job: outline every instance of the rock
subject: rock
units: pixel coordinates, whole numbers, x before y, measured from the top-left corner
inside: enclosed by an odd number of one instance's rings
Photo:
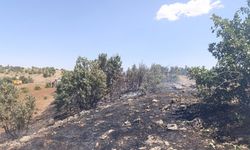
[[[169,130],[173,130],[174,131],[178,130],[178,128],[177,124],[167,124],[167,129]]]
[[[132,99],[128,99],[129,102],[132,102],[134,100]]]
[[[154,99],[151,101],[156,103],[160,101],[156,99],[155,99]]]
[[[171,87],[175,90],[183,90],[185,88],[181,85],[179,84],[175,84]]]
[[[171,105],[169,104],[168,104],[164,106],[161,110],[164,112],[168,111],[170,109]]]
[[[104,140],[108,138],[111,133],[115,131],[115,130],[112,129],[108,131],[103,134],[100,138],[102,140]]]
[[[186,131],[187,129],[188,128],[183,127],[178,129],[181,131]]]
[[[75,119],[74,116],[71,116],[67,118],[67,121],[71,121]]]
[[[128,121],[124,122],[125,123],[121,126],[130,127],[131,127],[132,124],[127,120]]]
[[[43,128],[39,129],[37,133],[40,133],[46,131],[46,128]]]
[[[170,145],[168,141],[165,141],[161,139],[161,138],[157,136],[149,135],[147,140],[146,143],[147,145],[152,146],[156,144],[159,145],[166,147],[164,146],[169,146]]]
[[[79,115],[77,114],[75,114],[74,117],[74,119],[78,119]]]
[[[19,141],[23,143],[27,142],[31,140],[31,137],[29,136],[26,136],[22,137]]]
[[[187,109],[187,106],[185,105],[180,105],[180,109],[185,110]]]
[[[82,111],[79,113],[80,115],[81,116],[85,115],[85,111]]]
[[[52,117],[50,120],[49,118],[48,125],[49,126],[53,126],[55,123],[55,121]]]
[[[156,124],[162,127],[164,126],[164,124],[163,120],[159,120],[154,122],[156,123]]]
[[[142,123],[142,119],[140,117],[136,119],[133,121],[133,123],[140,124]]]
[[[159,146],[155,147],[154,147],[149,150],[161,150],[163,149]]]
[[[63,125],[64,123],[65,122],[61,120],[56,122],[55,121],[55,126],[57,126],[58,127]]]

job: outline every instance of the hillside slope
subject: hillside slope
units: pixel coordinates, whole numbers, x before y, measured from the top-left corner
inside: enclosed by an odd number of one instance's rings
[[[18,140],[1,144],[0,148],[5,149],[19,149],[23,150],[36,149],[46,149],[61,150],[68,149],[75,150],[80,149],[84,150],[93,149],[102,149],[109,150],[113,149],[138,150],[136,149],[144,150],[153,149],[151,150],[166,149],[212,149],[216,146],[217,149],[229,149],[233,148],[232,145],[218,145],[210,138],[201,134],[201,123],[199,119],[187,120],[180,119],[179,112],[184,111],[187,107],[187,106],[197,102],[189,93],[182,91],[178,92],[173,92],[165,94],[159,94],[141,97],[118,100],[114,102],[104,103],[100,104],[96,110],[84,111],[74,116],[37,128],[33,133]]]

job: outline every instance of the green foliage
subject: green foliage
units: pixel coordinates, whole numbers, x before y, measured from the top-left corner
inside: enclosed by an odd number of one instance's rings
[[[98,101],[105,95],[106,91],[106,75],[102,69],[100,69],[99,63],[96,61],[92,61],[85,59],[87,58],[79,57],[77,60],[76,65],[74,69],[74,71],[64,72],[60,83],[58,84],[56,94],[57,92],[56,99],[56,104],[58,109],[62,108],[63,107],[67,108],[67,110],[72,111],[70,110],[75,110],[80,111],[78,110],[88,109],[92,108],[96,106]]]
[[[0,84],[2,82],[13,83],[11,82],[17,78],[11,77],[4,77],[0,80]]]
[[[53,84],[51,82],[47,82],[45,85],[45,88],[53,88]]]
[[[112,100],[112,98],[118,98],[122,91],[123,80],[123,76],[122,73],[123,73],[121,57],[117,55],[112,57],[108,58],[107,54],[100,54],[97,60],[98,63],[101,70],[106,74],[106,78],[107,92]]]
[[[24,100],[18,100],[19,96],[18,91],[12,84],[4,82],[4,83],[0,84],[0,127],[2,127],[8,135],[14,138],[18,137],[22,132],[27,130],[35,108],[35,101],[34,97],[28,96],[26,96]]]
[[[50,77],[54,75],[56,71],[55,68],[51,67],[45,67],[47,68],[43,68],[42,73],[43,71],[43,77],[45,78]]]
[[[23,84],[33,83],[34,81],[30,76],[26,77],[25,76],[21,76],[20,75],[19,80],[21,80]]]
[[[23,73],[25,69],[26,68],[15,66],[11,66],[7,65],[9,66],[4,66],[0,65],[0,73],[7,73],[12,72],[19,73]]]
[[[195,79],[198,91],[200,96],[209,102],[213,102],[217,104],[225,102],[236,98],[243,103],[249,103],[249,94],[248,94],[250,86],[250,33],[250,4],[247,8],[242,8],[236,12],[232,20],[222,18],[213,14],[212,20],[214,21],[214,26],[211,31],[216,34],[220,41],[209,45],[209,50],[212,54],[218,61],[216,66],[209,70],[202,68],[194,68],[190,69],[190,74],[191,78]],[[248,5],[250,2],[248,0]]]
[[[106,69],[106,73],[105,71],[107,78],[106,80],[107,82],[108,93],[110,94],[110,98],[116,97],[115,93],[113,91],[116,89],[117,81],[121,78],[122,74],[122,64],[121,57],[117,55],[118,56],[114,56],[108,59]]]

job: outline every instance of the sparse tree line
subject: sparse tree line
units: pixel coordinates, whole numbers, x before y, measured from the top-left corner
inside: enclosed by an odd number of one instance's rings
[[[20,80],[22,83],[23,84],[33,83],[34,81],[30,76],[26,77],[27,76],[22,76],[18,77],[4,77],[0,79],[0,84],[2,82],[13,83],[13,81],[18,80]]]
[[[42,74],[44,78],[50,77],[54,75],[56,71],[57,70],[53,67],[47,67],[41,68],[35,67],[27,68],[16,66],[4,66],[0,65],[0,73],[3,73],[8,74],[12,72],[15,73],[26,73],[31,75],[34,74]]]
[[[90,109],[97,106],[98,101],[105,98],[108,99],[119,99],[122,94],[133,91],[135,92],[138,91],[145,93],[157,92],[160,88],[160,84],[172,80],[173,76],[184,75],[188,72],[188,68],[173,67],[169,68],[156,64],[154,64],[149,67],[141,63],[138,67],[134,65],[126,71],[123,71],[121,57],[117,55],[109,58],[106,54],[100,54],[97,59],[93,60],[88,60],[87,58],[81,57],[77,59],[75,67],[73,71],[65,71],[57,88],[56,103],[58,110],[66,110],[69,112],[76,112],[85,109]]]

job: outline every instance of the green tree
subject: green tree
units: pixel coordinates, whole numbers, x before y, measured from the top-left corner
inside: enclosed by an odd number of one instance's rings
[[[142,86],[145,91],[150,92],[156,92],[160,89],[159,85],[164,82],[166,76],[165,76],[163,67],[160,65],[156,64],[152,64],[149,70],[149,71],[146,72],[143,83],[142,83],[143,85]]]
[[[15,86],[9,83],[3,82],[0,86],[0,126],[4,129],[7,134],[13,138],[15,138],[22,134],[25,131],[27,131],[30,121],[34,112],[35,106],[35,98],[30,96],[26,96],[23,101],[19,99],[19,93],[18,89],[14,87]]]
[[[115,94],[114,91],[116,87],[116,85],[119,85],[118,81],[120,81],[122,74],[123,70],[122,68],[122,64],[121,57],[117,55],[118,56],[114,56],[108,59],[107,64],[107,72],[106,70],[107,81],[106,79],[107,83],[108,93],[110,94],[110,98],[116,97],[117,96],[113,94]]]
[[[249,103],[249,94],[248,94],[250,86],[250,0],[248,0],[248,6],[243,8],[236,12],[232,20],[223,18],[215,15],[212,16],[212,20],[214,21],[214,26],[212,30],[220,40],[219,42],[210,44],[208,49],[217,60],[217,65],[209,70],[202,68],[192,68],[190,71],[190,76],[197,81],[196,82],[197,88],[201,97],[209,102],[213,102],[219,104],[236,98],[242,103]]]
[[[62,77],[60,84],[57,87],[57,89],[56,94],[57,92],[56,100],[57,108],[59,109],[63,107],[67,108],[68,111],[77,111],[85,109],[89,109],[95,107],[98,101],[105,95],[106,89],[106,75],[100,67],[98,62],[96,61],[87,60],[86,58],[80,57],[79,57],[76,62],[75,66],[74,71],[69,72],[65,72]]]

